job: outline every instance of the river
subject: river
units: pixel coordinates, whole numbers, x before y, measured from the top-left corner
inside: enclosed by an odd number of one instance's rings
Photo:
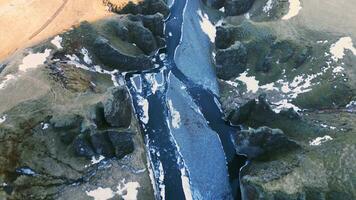
[[[125,77],[133,99],[136,112],[139,118],[148,151],[148,156],[153,174],[156,199],[240,199],[239,178],[239,170],[245,160],[241,157],[237,156],[230,138],[231,134],[237,131],[237,127],[233,127],[223,120],[223,115],[217,98],[218,92],[215,74],[210,58],[210,50],[212,43],[203,31],[200,25],[201,2],[194,0],[175,0],[171,7],[171,13],[166,21],[165,32],[167,44],[166,48],[160,50],[153,59],[155,63],[155,69],[137,73],[128,73]]]

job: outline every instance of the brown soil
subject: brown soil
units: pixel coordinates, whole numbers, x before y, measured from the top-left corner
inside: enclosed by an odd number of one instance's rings
[[[30,0],[0,0],[0,27],[2,27],[0,33],[0,61],[2,60],[19,49],[32,45],[57,34],[83,21],[95,21],[101,19],[110,15],[106,7],[102,4],[102,0]]]

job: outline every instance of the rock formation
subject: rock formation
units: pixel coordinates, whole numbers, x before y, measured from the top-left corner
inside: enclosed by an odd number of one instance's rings
[[[102,188],[113,190],[113,196],[118,197],[118,193],[114,193],[120,185],[129,182],[137,183],[140,187],[137,194],[138,199],[153,199],[154,195],[147,164],[145,147],[136,116],[133,112],[132,100],[121,74],[125,72],[153,68],[152,56],[157,50],[165,45],[163,30],[164,16],[168,15],[168,7],[161,1],[145,1],[132,7],[130,3],[124,8],[110,7],[118,13],[128,13],[124,15],[116,15],[91,23],[85,22],[66,32],[30,48],[20,51],[0,67],[0,119],[0,199],[88,199],[90,192]],[[33,63],[26,61],[35,56],[37,60]]]
[[[241,179],[242,199],[355,199],[355,194],[351,189],[356,157],[352,151],[355,147],[355,134],[353,102],[355,98],[354,86],[355,70],[351,66],[355,66],[355,55],[352,51],[355,45],[351,40],[351,51],[343,49],[343,56],[336,56],[333,50],[341,41],[348,39],[344,35],[346,30],[335,23],[327,28],[322,29],[324,11],[312,9],[309,1],[298,1],[297,10],[291,16],[291,9],[296,5],[286,1],[260,0],[250,4],[246,1],[231,1],[227,9],[227,1],[205,1],[207,5],[220,10],[222,18],[216,27],[215,50],[215,62],[220,88],[220,98],[226,118],[230,123],[241,126],[242,130],[233,135],[233,139],[237,153],[246,155],[249,160],[248,164],[241,170]],[[239,5],[240,10],[236,10],[233,5]],[[313,18],[312,22],[305,22],[308,18]],[[323,7],[332,12],[332,7]],[[351,32],[350,38],[354,37],[355,32]]]

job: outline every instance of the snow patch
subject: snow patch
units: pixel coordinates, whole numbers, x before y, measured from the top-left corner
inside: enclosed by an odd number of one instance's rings
[[[260,88],[266,90],[266,91],[271,90],[279,90],[277,89],[279,88],[275,87],[275,83],[268,83],[270,84],[266,84],[262,86],[260,86]]]
[[[266,13],[267,13],[272,9],[273,5],[273,0],[269,0],[265,3],[267,4],[263,7],[263,11]]]
[[[55,36],[57,37],[54,37],[51,41],[52,44],[56,46],[57,49],[62,49],[63,48],[61,44],[62,42],[62,38],[59,36]]]
[[[94,200],[107,200],[112,198],[116,195],[115,194],[110,188],[104,188],[100,187],[96,189],[91,191],[86,191],[86,194],[89,196],[94,198]]]
[[[1,82],[0,83],[0,90],[5,88],[7,86],[10,81],[16,79],[16,76],[12,75],[13,74],[9,74],[7,75],[6,75],[4,80]]]
[[[91,162],[92,165],[99,163],[103,160],[105,159],[105,157],[101,155],[100,154],[99,158],[97,158],[94,156],[92,157]]]
[[[333,73],[340,73],[344,71],[344,68],[340,66],[338,66],[333,69]]]
[[[247,92],[252,92],[254,93],[258,91],[259,87],[259,81],[253,76],[247,76],[247,71],[246,71],[240,75],[240,76],[235,79],[238,80],[242,82],[246,85],[247,89]]]
[[[352,55],[356,55],[356,50],[354,46],[353,47],[353,42],[351,38],[349,37],[341,37],[336,43],[332,44],[330,48],[330,52],[332,56],[332,59],[336,62],[344,57],[345,53],[345,50],[349,50],[354,54]]]
[[[50,55],[51,51],[50,49],[47,49],[43,52],[45,53],[31,53],[23,58],[23,62],[22,63],[19,67],[19,71],[23,72],[27,72],[29,70],[34,69],[41,65],[43,65],[49,55]]]
[[[202,13],[201,9],[200,11],[199,9],[197,12],[200,17],[200,23],[201,29],[202,29],[204,33],[206,33],[212,43],[216,42],[215,41],[216,33],[216,28],[211,22],[209,19],[208,15],[206,13]]]
[[[288,101],[287,99],[283,99],[283,100],[273,103],[276,107],[273,108],[273,110],[275,113],[279,113],[283,110],[286,110],[291,108],[295,111],[297,112],[301,110],[301,109],[296,106]]]
[[[137,200],[138,188],[140,188],[140,184],[137,182],[131,182],[125,183],[125,178],[119,185],[117,188],[118,189],[117,194],[125,200]]]
[[[165,192],[164,177],[164,173],[163,166],[161,162],[159,162],[159,180],[158,178],[159,183],[160,195],[163,200],[165,200]]]
[[[312,90],[311,88],[314,84],[312,83],[314,79],[322,75],[322,71],[318,73],[309,75],[299,75],[295,77],[291,83],[285,82],[285,81],[281,79],[276,82],[282,85],[281,90],[283,93],[287,94],[289,98],[295,98],[300,94],[308,92]]]
[[[321,144],[326,142],[329,141],[333,140],[333,138],[328,135],[327,135],[323,137],[318,137],[315,139],[309,142],[310,145],[313,146],[317,146],[321,145]]]
[[[168,104],[172,119],[172,123],[171,121],[173,128],[177,128],[176,129],[180,127],[181,123],[180,113],[176,110],[175,109],[173,106],[172,100],[168,100]]]
[[[289,0],[289,9],[288,13],[284,16],[283,15],[282,20],[288,20],[298,15],[299,11],[302,9],[301,5],[300,0]]]
[[[193,200],[193,198],[189,179],[186,172],[185,168],[182,168],[181,171],[181,177],[183,190],[185,197],[186,200]]]
[[[162,88],[163,84],[158,82],[157,79],[158,78],[163,78],[158,76],[162,75],[160,74],[153,73],[149,73],[144,75],[147,80],[151,85],[151,90],[152,94],[155,94],[160,88],[161,86]]]
[[[0,117],[0,124],[4,123],[6,121],[7,117],[7,115],[4,115]]]
[[[143,98],[144,97],[138,96],[138,104],[142,109],[143,112],[141,116],[140,115],[140,120],[145,124],[147,124],[149,120],[149,104],[148,100]]]
[[[133,86],[138,93],[141,93],[142,91],[142,83],[141,76],[137,74],[136,74],[130,78],[131,82],[133,85]]]
[[[41,126],[42,130],[45,130],[49,128],[50,124],[46,123],[43,123],[42,121]]]
[[[83,58],[84,62],[90,65],[91,63],[92,65],[92,61],[90,57],[89,56],[88,50],[86,48],[82,48],[81,51],[81,52],[84,57]]]

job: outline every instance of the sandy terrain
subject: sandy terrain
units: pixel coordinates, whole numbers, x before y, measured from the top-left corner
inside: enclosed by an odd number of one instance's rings
[[[18,49],[31,45],[65,30],[82,21],[94,21],[110,15],[110,14],[102,4],[101,0],[30,0],[0,0],[0,26],[2,27],[0,33],[0,60],[2,60]]]
[[[354,17],[356,14],[355,6],[353,2],[348,0],[330,1],[316,0],[312,1],[304,0],[300,1],[301,8],[296,16],[292,18],[287,20],[282,20],[285,22],[280,24],[280,21],[272,22],[277,29],[279,27],[279,33],[285,32],[283,33],[289,32],[290,35],[295,35],[295,34],[303,32],[301,29],[306,30],[310,30],[317,31],[323,33],[328,33],[333,35],[337,37],[341,37],[346,36],[356,39],[356,23],[354,23]]]
[[[355,17],[356,15],[355,2],[348,0],[329,1],[317,0],[312,1],[304,0],[302,2],[302,8],[300,12],[301,17],[298,21],[298,23],[315,30],[336,33],[334,34],[340,35],[344,35],[354,37],[356,37],[356,28]]]

